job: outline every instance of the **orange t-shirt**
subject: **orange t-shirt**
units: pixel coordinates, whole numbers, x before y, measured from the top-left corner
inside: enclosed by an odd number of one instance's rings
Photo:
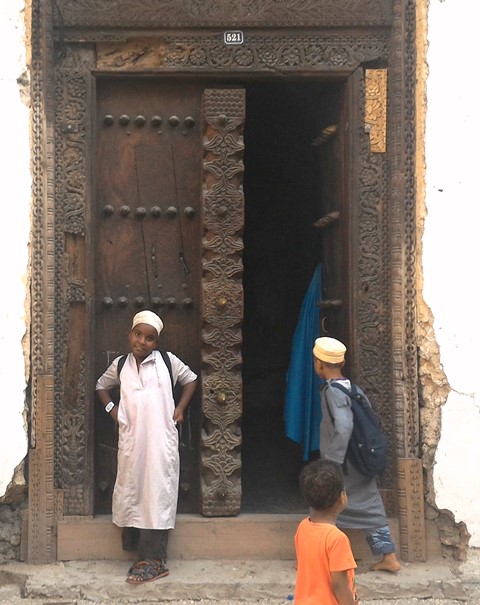
[[[356,564],[348,537],[339,529],[335,526],[327,523],[314,523],[307,518],[302,520],[298,527],[295,537],[295,545],[297,557],[297,577],[295,591],[295,605],[339,605],[333,590],[330,572],[348,571],[348,581],[356,603],[355,572]]]

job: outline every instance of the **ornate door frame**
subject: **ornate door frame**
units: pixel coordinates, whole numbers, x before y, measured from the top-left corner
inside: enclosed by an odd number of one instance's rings
[[[388,153],[371,153],[366,139],[360,150],[359,173],[353,193],[356,200],[351,291],[357,349],[353,367],[357,379],[362,381],[394,417],[392,429],[396,458],[385,484],[386,496],[396,503],[400,523],[401,555],[406,560],[425,559],[422,466],[420,461],[415,320],[415,63],[415,0],[360,0],[292,2],[287,15],[275,0],[263,2],[262,9],[251,12],[247,3],[227,3],[224,11],[214,10],[218,3],[172,0],[158,10],[158,0],[149,0],[141,5],[121,0],[112,15],[105,0],[87,3],[70,0],[55,1],[55,11],[50,2],[32,1],[32,147],[33,153],[31,419],[29,466],[28,560],[34,564],[56,559],[56,520],[63,515],[91,516],[93,500],[88,476],[93,469],[91,375],[89,357],[91,294],[87,279],[91,272],[88,234],[93,104],[96,74],[182,74],[214,78],[280,75],[343,78],[361,67],[380,67],[388,70]],[[236,514],[239,477],[216,493],[228,504],[222,508],[207,496],[204,514]],[[233,25],[247,30],[242,47],[223,45],[222,30]],[[68,336],[74,324],[83,336],[72,354],[68,347]],[[236,439],[230,439],[226,454],[235,466]],[[225,427],[218,425],[218,439],[225,439]],[[367,126],[363,112],[353,122]],[[145,33],[147,27],[158,27],[161,31]],[[378,325],[386,329],[379,341]],[[241,416],[238,403],[233,422]],[[235,336],[228,343],[235,349]],[[208,346],[203,359],[208,364]],[[382,276],[372,282],[371,275]]]

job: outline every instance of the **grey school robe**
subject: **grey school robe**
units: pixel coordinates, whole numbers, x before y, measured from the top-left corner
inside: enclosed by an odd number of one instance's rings
[[[145,529],[172,529],[175,523],[178,494],[179,468],[178,431],[173,419],[174,402],[168,369],[158,351],[153,351],[141,364],[138,370],[133,354],[129,354],[121,372],[120,399],[118,413],[119,442],[118,449],[118,466],[112,505],[112,520],[118,527],[133,527]],[[196,374],[175,355],[168,353],[171,361],[174,383],[187,384],[197,379]],[[96,389],[111,389],[119,384],[117,373],[118,357],[97,381]]]
[[[386,515],[375,477],[369,479],[360,474],[347,460],[344,472],[344,478],[348,501],[347,506],[338,517],[337,522],[338,527],[349,529],[376,529],[387,525]],[[331,379],[321,386],[321,397],[322,419],[320,425],[320,452],[321,458],[329,459],[340,464],[344,462],[349,440],[353,429],[353,415],[351,409],[350,398],[340,390],[330,386]],[[339,383],[350,389],[350,382],[347,378]],[[333,417],[333,423],[327,408],[327,403]]]

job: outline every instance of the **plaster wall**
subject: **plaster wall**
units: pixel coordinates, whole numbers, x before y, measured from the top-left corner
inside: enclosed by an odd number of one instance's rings
[[[0,279],[2,293],[0,302],[0,502],[9,488],[23,483],[22,462],[27,452],[27,440],[25,406],[25,398],[28,344],[27,337],[28,248],[30,221],[31,182],[30,169],[29,116],[26,74],[26,46],[24,19],[25,2],[21,0],[9,0],[0,3],[0,46],[1,50],[0,95],[2,110],[2,144],[0,148],[0,197],[3,209],[3,226],[0,241]]]
[[[438,508],[451,510],[457,522],[464,521],[471,536],[470,546],[480,546],[480,517],[478,503],[480,492],[480,475],[477,462],[480,458],[480,383],[478,376],[480,325],[478,318],[478,279],[480,199],[478,184],[478,142],[480,138],[480,124],[476,115],[475,41],[477,37],[478,6],[470,0],[433,0],[429,3],[428,28],[425,152],[426,174],[425,200],[426,212],[423,239],[423,296],[432,313],[434,338],[438,345],[439,359],[449,386],[444,403],[440,408],[439,439],[434,457],[433,474],[434,497]]]

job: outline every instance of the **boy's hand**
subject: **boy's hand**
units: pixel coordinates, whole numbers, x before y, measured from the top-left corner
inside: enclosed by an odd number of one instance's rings
[[[183,423],[184,419],[183,410],[182,410],[177,407],[176,407],[174,412],[173,419],[176,424],[180,424]]]

